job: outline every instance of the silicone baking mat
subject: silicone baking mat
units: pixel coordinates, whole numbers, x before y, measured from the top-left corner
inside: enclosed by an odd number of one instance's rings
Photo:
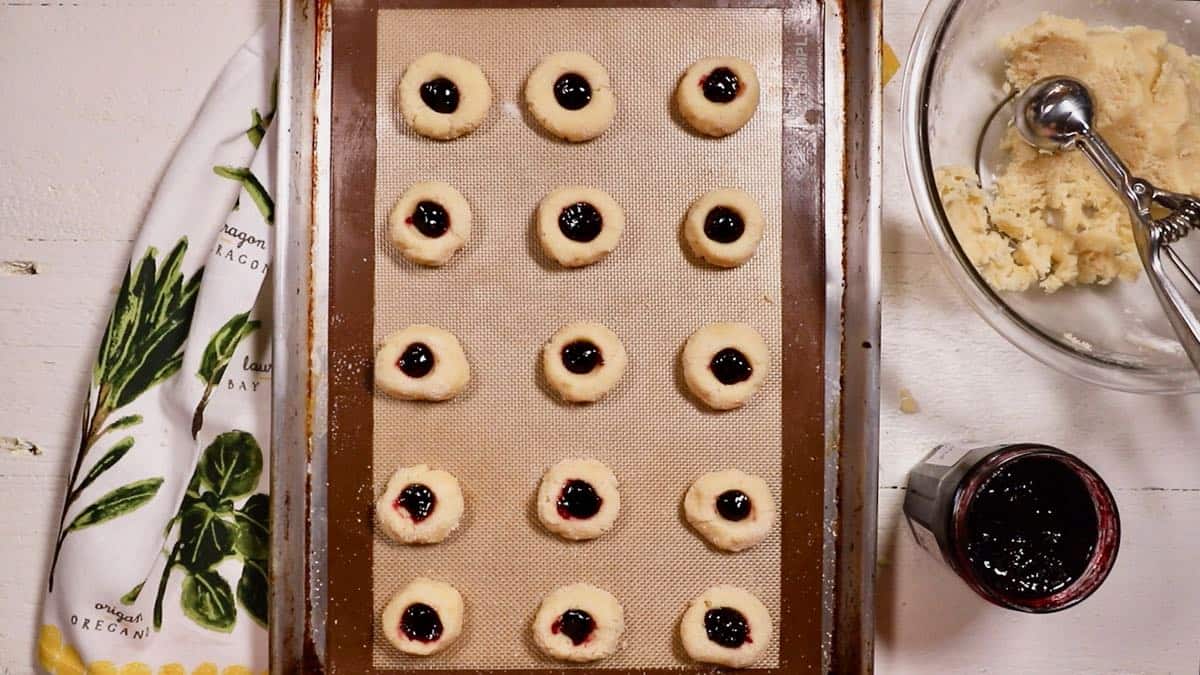
[[[798,305],[788,293],[784,258],[821,276],[820,255],[807,256],[786,243],[791,227],[819,231],[819,223],[802,221],[785,194],[801,187],[785,184],[785,93],[788,27],[782,7],[688,8],[510,8],[505,10],[389,8],[368,12],[371,25],[351,36],[335,27],[334,116],[354,115],[360,148],[334,155],[335,188],[331,304],[330,631],[349,621],[359,628],[331,642],[331,672],[546,670],[562,666],[541,656],[531,642],[529,623],[543,595],[561,585],[583,580],[611,591],[624,605],[627,626],[621,651],[592,668],[634,670],[683,668],[690,665],[678,644],[678,619],[687,601],[712,584],[744,586],[765,602],[777,624],[777,636],[756,667],[792,672],[786,665],[819,658],[819,643],[797,646],[791,634],[812,619],[796,609],[791,552],[808,548],[800,573],[820,579],[820,451],[806,481],[788,475],[810,450],[788,445],[786,419],[804,404],[788,399],[788,379],[820,362],[819,349],[804,366],[789,356],[787,321],[820,335],[820,302]],[[547,52],[569,49],[587,51],[608,67],[619,106],[611,128],[592,143],[566,144],[548,137],[524,111],[521,92],[526,75]],[[493,87],[493,105],[481,129],[452,143],[435,142],[411,133],[397,113],[395,90],[406,64],[430,50],[459,54],[480,64]],[[762,333],[773,354],[772,374],[751,404],[736,412],[710,413],[689,396],[678,369],[678,352],[689,334],[707,322],[747,321]],[[438,404],[399,401],[370,392],[370,358],[384,335],[412,323],[432,323],[458,335],[472,364],[472,384],[455,400]],[[761,545],[736,555],[714,551],[685,524],[679,503],[691,480],[707,471],[734,467],[763,476],[781,501],[782,522]],[[582,269],[563,270],[542,254],[531,224],[538,199],[558,186],[590,185],[608,191],[626,211],[627,225],[617,250],[602,262]],[[615,530],[592,542],[566,543],[539,527],[531,505],[542,471],[564,457],[594,457],[611,466],[621,483],[622,511]],[[373,528],[372,502],[395,469],[421,463],[448,470],[463,484],[468,509],[459,530],[437,546],[405,547],[393,543]],[[713,54],[715,35],[722,48],[754,63],[763,89],[759,109],[746,128],[722,140],[705,139],[688,131],[670,108],[675,81],[691,62]],[[600,321],[619,334],[631,358],[624,379],[604,401],[586,407],[561,404],[544,384],[539,367],[541,345],[560,325],[577,320]],[[473,206],[473,232],[468,245],[443,268],[422,268],[399,257],[387,237],[386,213],[409,184],[440,179],[455,185]],[[690,201],[716,187],[740,187],[759,199],[767,225],[758,253],[733,271],[709,267],[690,259],[678,230]],[[386,641],[376,619],[391,595],[419,575],[448,581],[460,590],[468,607],[464,633],[447,651],[426,659],[404,656]],[[336,56],[340,37],[355,38],[355,73],[340,70]],[[354,209],[344,209],[337,176],[356,175]],[[339,77],[351,78],[361,101],[339,100]],[[797,489],[814,493],[815,513],[797,507]],[[354,502],[353,521],[338,519],[341,500]]]

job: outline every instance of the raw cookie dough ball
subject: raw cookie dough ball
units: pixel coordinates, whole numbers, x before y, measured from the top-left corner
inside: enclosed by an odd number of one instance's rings
[[[627,357],[623,346],[616,334],[599,323],[577,322],[564,326],[553,335],[543,348],[543,369],[549,385],[567,402],[594,402],[606,395],[619,381],[626,367]]]
[[[568,540],[584,540],[597,538],[612,528],[621,508],[617,480],[609,468],[597,460],[567,459],[550,468],[543,476],[537,496],[537,510],[540,521],[550,531]]]
[[[531,73],[526,82],[524,93],[530,113],[549,133],[566,140],[576,142],[587,141],[600,135],[609,127],[615,111],[615,99],[606,68],[589,55],[579,52],[558,52],[547,55]]]
[[[590,264],[604,257],[616,247],[624,226],[624,215],[622,209],[610,195],[597,189],[585,187],[564,187],[553,191],[543,198],[537,209],[537,225],[540,244],[547,255],[565,267],[578,267]]]
[[[464,614],[464,605],[460,593],[449,584],[425,578],[417,578],[393,597],[382,613],[382,628],[389,641],[402,652],[415,655],[428,655],[443,650],[458,637],[462,630]]]
[[[375,364],[375,385],[390,396],[402,399],[440,401],[452,398],[465,387],[469,379],[469,365],[460,343],[454,335],[434,326],[419,324],[396,331],[387,337],[377,354]]]
[[[675,96],[680,114],[694,130],[709,136],[720,137],[736,132],[753,116],[759,100],[759,83],[753,65],[737,57],[714,57],[698,60],[684,74],[677,85]]]
[[[690,390],[707,405],[718,410],[728,410],[742,406],[762,385],[766,378],[770,363],[770,356],[765,342],[759,333],[745,323],[712,323],[697,330],[687,341],[682,352],[683,376]]]
[[[533,626],[534,642],[546,655],[561,660],[579,662],[595,661],[612,655],[617,651],[624,626],[623,608],[615,597],[607,591],[585,583],[577,583],[556,589],[545,598],[535,616]]]
[[[735,189],[719,189],[708,192],[696,199],[689,208],[684,225],[685,239],[696,256],[714,265],[722,267],[737,267],[753,256],[763,233],[764,219],[760,208],[753,198],[743,191]]]
[[[771,530],[775,514],[774,500],[764,479],[736,470],[727,470],[704,474],[689,487],[684,499],[685,518],[699,533],[715,547],[730,551],[741,551],[760,543]]]
[[[680,625],[680,637],[686,653],[696,661],[735,667],[745,667],[757,660],[770,642],[772,635],[772,622],[768,611],[759,599],[747,591],[736,587],[723,585],[710,588],[692,601],[684,612]]]
[[[441,182],[421,182],[413,185],[399,198],[388,217],[390,239],[405,257],[416,263],[429,266],[439,266],[445,263],[463,246],[470,236],[472,213],[464,197],[451,185]]]
[[[464,508],[463,494],[456,478],[445,471],[433,470],[424,464],[416,466],[399,469],[390,480],[376,504],[377,517],[385,532],[395,541],[406,544],[428,544],[442,542],[459,524]]]
[[[413,61],[406,69],[399,86],[399,105],[406,123],[419,134],[439,140],[449,140],[471,132],[481,124],[491,103],[491,89],[481,69],[472,62],[457,56],[436,52],[430,52]]]

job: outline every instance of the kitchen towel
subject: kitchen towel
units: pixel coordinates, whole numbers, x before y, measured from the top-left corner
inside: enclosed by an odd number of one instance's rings
[[[266,671],[269,528],[268,464],[271,378],[269,274],[273,241],[276,78],[279,29],[274,24],[260,29],[226,65],[164,174],[141,229],[98,350],[79,428],[79,449],[70,469],[37,642],[37,660],[45,671],[58,674],[117,673],[230,675]]]

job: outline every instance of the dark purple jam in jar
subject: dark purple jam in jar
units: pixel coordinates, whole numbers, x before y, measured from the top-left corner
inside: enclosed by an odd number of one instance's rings
[[[915,537],[922,546],[943,558],[973,590],[997,605],[1028,612],[1053,612],[1081,602],[1101,585],[1115,562],[1120,536],[1119,516],[1111,492],[1096,473],[1076,457],[1048,445],[1022,444],[971,449],[941,446],[910,472],[904,510]]]
[[[965,552],[976,578],[1008,595],[1035,598],[1051,596],[1082,576],[1092,556],[1099,536],[1097,514],[1087,487],[1079,476],[1064,463],[1053,458],[1035,455],[1016,459],[1002,466],[984,482],[967,509]]]

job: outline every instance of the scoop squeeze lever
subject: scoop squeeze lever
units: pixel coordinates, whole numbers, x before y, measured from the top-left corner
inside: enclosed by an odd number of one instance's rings
[[[1200,320],[1166,272],[1163,262],[1164,253],[1180,274],[1199,295],[1200,281],[1170,245],[1183,238],[1193,229],[1200,229],[1200,202],[1197,198],[1160,189],[1145,179],[1133,176],[1124,163],[1093,127],[1094,104],[1090,92],[1082,82],[1068,77],[1051,77],[1037,81],[1019,94],[1015,107],[1015,125],[1024,140],[1037,148],[1052,152],[1073,149],[1081,150],[1124,201],[1132,217],[1134,239],[1149,280],[1182,346],[1196,370],[1200,374]],[[1156,205],[1167,214],[1156,219],[1151,214]]]

